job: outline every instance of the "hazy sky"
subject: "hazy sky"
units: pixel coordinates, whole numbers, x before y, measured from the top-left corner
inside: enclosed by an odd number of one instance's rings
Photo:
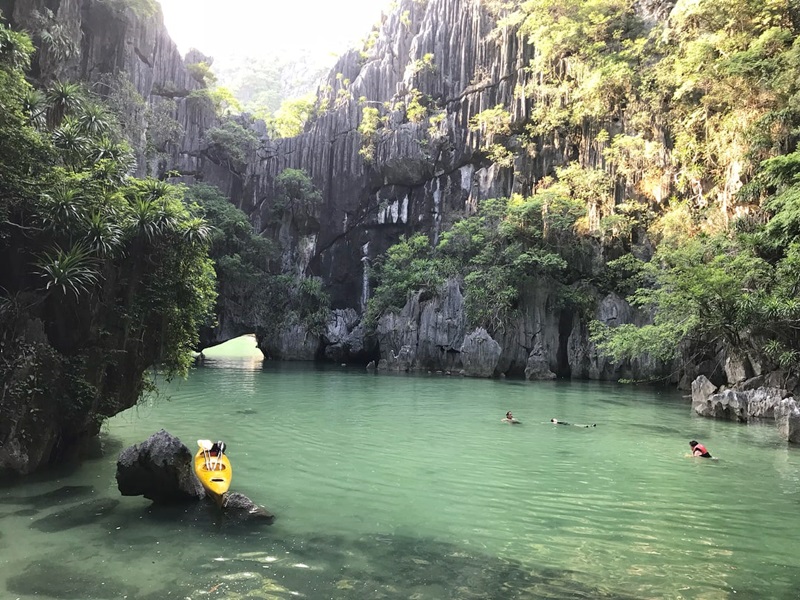
[[[208,55],[224,60],[234,56],[249,56],[272,53],[276,50],[309,50],[318,55],[340,54],[368,34],[373,24],[380,20],[381,10],[387,7],[389,0],[224,0],[160,0],[167,28],[183,53],[193,47]]]

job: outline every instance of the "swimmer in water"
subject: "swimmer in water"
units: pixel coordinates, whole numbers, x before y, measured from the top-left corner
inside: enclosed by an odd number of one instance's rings
[[[690,446],[692,450],[692,457],[713,458],[704,445],[701,444],[694,440],[690,441]]]
[[[564,421],[560,421],[554,418],[553,417],[550,421],[551,423],[559,425],[564,425],[580,427],[585,428],[596,427],[596,424],[588,425],[579,424],[575,424]]]
[[[513,416],[510,410],[506,414],[505,418],[500,421],[503,422],[511,424],[521,424],[521,421],[520,421],[513,417]]]

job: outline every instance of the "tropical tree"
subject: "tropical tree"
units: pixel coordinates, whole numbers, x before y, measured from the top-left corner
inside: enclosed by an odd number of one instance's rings
[[[45,94],[38,90],[30,88],[25,91],[22,98],[22,109],[27,117],[28,124],[37,129],[42,130],[46,125],[47,101]]]
[[[28,67],[33,47],[29,38],[0,24],[0,119],[0,169],[0,217],[4,221],[10,212],[39,196],[42,190],[34,182],[41,181],[53,159],[50,145],[30,125],[32,114],[26,111],[26,104],[21,100],[31,98],[32,89],[25,79],[23,70]]]
[[[124,240],[122,227],[117,222],[117,216],[114,210],[105,211],[96,210],[85,218],[85,243],[90,251],[102,258],[114,256],[121,248]]]
[[[309,175],[302,169],[286,168],[276,178],[276,192],[273,202],[274,210],[287,210],[292,211],[313,209],[322,199],[321,193],[314,185]]]
[[[40,195],[40,218],[46,229],[57,235],[76,230],[77,225],[85,218],[85,198],[79,189],[70,185],[66,182],[62,182]]]
[[[112,127],[113,120],[106,108],[97,103],[86,102],[77,113],[75,120],[81,131],[87,135],[94,138],[102,137],[108,135]]]
[[[3,24],[0,28],[0,60],[7,69],[4,69],[6,75],[14,75],[18,76],[26,69],[30,66],[31,55],[33,54],[34,47],[29,37],[14,31]]]
[[[54,129],[60,126],[65,117],[75,113],[84,106],[85,100],[85,94],[83,89],[79,84],[71,82],[56,82],[47,90],[46,97],[48,103],[47,124],[49,128]]]
[[[62,121],[59,127],[54,130],[52,135],[54,146],[59,150],[64,164],[72,170],[77,170],[81,167],[88,156],[91,140],[83,131],[78,122],[71,118],[67,118]]]

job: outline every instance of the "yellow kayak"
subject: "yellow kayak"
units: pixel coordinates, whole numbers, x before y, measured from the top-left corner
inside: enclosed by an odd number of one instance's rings
[[[199,449],[194,458],[194,471],[206,491],[217,503],[221,502],[223,496],[229,489],[232,477],[232,467],[227,455],[212,448],[208,448],[209,444],[202,444],[207,440],[198,440]]]

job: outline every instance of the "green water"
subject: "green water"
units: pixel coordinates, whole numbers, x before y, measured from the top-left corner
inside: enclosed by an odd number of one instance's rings
[[[113,418],[103,432],[104,454],[73,468],[0,489],[0,598],[119,599],[277,598],[342,599],[596,598],[789,599],[798,597],[800,540],[795,534],[800,498],[800,451],[786,447],[772,426],[744,426],[692,417],[687,401],[675,392],[588,383],[488,381],[439,376],[368,375],[362,369],[265,364],[248,350],[228,357],[212,352],[187,381],[164,386],[164,397]],[[234,468],[234,488],[266,506],[279,517],[273,526],[244,526],[226,521],[209,505],[153,510],[145,499],[120,497],[114,479],[116,454],[163,427],[192,447],[197,438],[225,439]],[[700,439],[720,461],[685,458],[691,438]],[[550,425],[549,418],[598,424],[592,429]],[[510,409],[524,424],[512,427],[499,421]]]

